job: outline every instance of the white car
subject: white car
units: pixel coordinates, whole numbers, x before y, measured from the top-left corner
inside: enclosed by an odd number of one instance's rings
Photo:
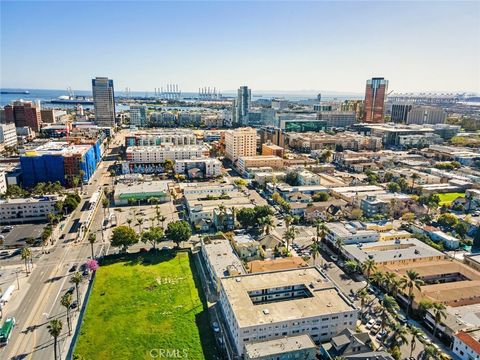
[[[372,328],[375,323],[375,321],[376,320],[372,319],[366,324],[366,329],[369,330]]]

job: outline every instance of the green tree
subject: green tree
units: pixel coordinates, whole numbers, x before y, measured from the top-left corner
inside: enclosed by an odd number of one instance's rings
[[[237,219],[242,226],[243,228],[247,228],[253,224],[255,223],[255,210],[252,208],[241,208],[237,213]]]
[[[321,202],[328,201],[330,197],[328,193],[324,192],[317,192],[319,193],[315,193],[312,197],[312,201],[317,202]]]
[[[393,193],[400,192],[401,190],[400,185],[398,183],[394,182],[391,182],[387,184],[387,189],[388,191]]]
[[[320,244],[316,241],[314,240],[312,244],[310,246],[309,245],[312,256],[312,257],[314,261],[314,265],[316,265],[316,260],[318,256],[320,253]]]
[[[419,178],[419,175],[416,173],[412,173],[410,177],[412,181],[411,188],[411,192],[413,193],[416,180],[420,179]]]
[[[358,261],[352,259],[345,261],[345,267],[347,271],[347,272],[352,273],[357,273],[355,272],[361,271],[362,268]]]
[[[408,337],[407,339],[408,331],[408,330],[406,326],[396,323],[393,329],[393,333],[391,339],[390,347],[393,348],[397,347],[399,348],[408,343]]]
[[[293,217],[290,215],[286,215],[284,218],[285,224],[288,231],[289,227],[293,220]]]
[[[138,218],[136,222],[137,227],[138,226],[139,233],[140,235],[142,231],[142,227],[144,220],[143,218]]]
[[[71,293],[65,293],[62,297],[60,301],[62,306],[64,306],[66,309],[67,324],[69,335],[70,337],[71,333],[71,324],[70,313],[70,309],[72,302],[72,297]]]
[[[170,159],[166,159],[163,165],[164,168],[166,172],[171,173],[173,171],[174,167],[174,162]]]
[[[424,281],[420,277],[420,276],[416,271],[412,270],[407,270],[405,275],[401,278],[400,283],[400,287],[403,289],[408,289],[408,294],[409,302],[406,314],[408,318],[412,305],[414,296],[413,292],[414,288],[420,290],[421,286],[424,285]]]
[[[141,237],[141,241],[144,243],[150,243],[154,249],[156,248],[156,244],[160,243],[162,240],[164,236],[164,232],[162,228],[158,227],[151,227],[150,229],[142,232]]]
[[[54,319],[50,321],[48,326],[47,327],[49,334],[53,337],[54,341],[54,360],[58,359],[57,355],[58,353],[58,337],[60,336],[62,329],[63,325],[61,321],[57,319]]]
[[[179,247],[181,242],[188,241],[192,234],[191,228],[189,224],[183,220],[171,222],[167,225],[166,237],[174,242]]]
[[[437,222],[441,225],[449,228],[453,228],[457,226],[458,224],[458,220],[456,216],[450,213],[446,213],[442,214],[438,217]]]
[[[123,252],[127,251],[129,246],[136,244],[139,240],[139,237],[135,230],[128,226],[123,225],[115,228],[112,233],[111,240],[111,245],[115,247],[120,247]]]

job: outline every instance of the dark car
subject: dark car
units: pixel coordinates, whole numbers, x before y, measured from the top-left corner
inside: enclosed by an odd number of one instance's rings
[[[84,262],[83,264],[80,265],[79,271],[83,271],[86,270],[87,266]]]
[[[66,292],[66,294],[72,294],[74,292],[75,288],[75,286],[74,288],[73,286],[69,288]]]
[[[72,266],[69,270],[69,272],[75,272],[77,270],[78,266],[76,264]]]
[[[78,306],[78,302],[75,300],[71,303],[70,308],[72,309],[76,309]]]
[[[86,270],[83,270],[82,275],[83,276],[85,277],[89,275],[89,273],[88,269],[84,269]]]

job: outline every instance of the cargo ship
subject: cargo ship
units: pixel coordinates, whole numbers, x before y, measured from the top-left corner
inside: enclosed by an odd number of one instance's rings
[[[6,90],[2,90],[1,92],[0,90],[0,94],[20,94],[27,95],[31,93],[27,90],[23,91],[17,91],[11,90],[13,91]]]

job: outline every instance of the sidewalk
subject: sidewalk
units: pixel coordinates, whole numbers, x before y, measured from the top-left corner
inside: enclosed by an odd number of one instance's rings
[[[5,318],[10,314],[15,313],[18,308],[22,302],[29,290],[31,285],[29,282],[29,279],[33,270],[35,270],[36,265],[34,265],[31,272],[30,271],[30,276],[26,276],[24,269],[18,272],[18,283],[15,275],[12,279],[8,285],[8,286],[2,287],[4,292],[9,286],[13,285],[15,286],[15,290],[13,291],[11,299],[3,306],[3,314]],[[18,289],[18,284],[20,287],[20,289]]]

